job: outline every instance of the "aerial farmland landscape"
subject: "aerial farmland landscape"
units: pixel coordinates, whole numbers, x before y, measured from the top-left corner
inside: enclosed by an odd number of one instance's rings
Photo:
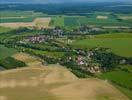
[[[85,0],[5,0],[0,0],[0,100],[132,100],[132,0]]]

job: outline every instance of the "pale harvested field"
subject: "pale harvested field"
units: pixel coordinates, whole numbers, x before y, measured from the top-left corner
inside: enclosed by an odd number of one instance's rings
[[[12,56],[14,57],[14,58],[21,61],[25,62],[28,66],[33,66],[31,67],[38,65],[42,64],[41,63],[41,60],[39,59],[24,53],[18,53]]]
[[[97,16],[96,19],[108,19],[108,16]]]
[[[119,16],[119,18],[126,20],[131,20],[132,18],[132,16]]]
[[[4,96],[0,96],[0,100],[6,100],[8,99]]]
[[[30,22],[31,23],[19,22],[16,22],[12,23],[0,23],[0,26],[13,28],[26,27],[34,27],[34,23]]]
[[[49,26],[49,24],[51,20],[50,16],[49,18],[36,18],[34,21],[35,25],[39,28],[48,28]]]
[[[36,65],[24,68],[13,70],[0,72],[0,100],[129,100],[129,99],[114,87],[105,81],[93,78],[83,79],[79,79],[69,71],[63,67],[59,65],[54,65],[44,66],[40,64],[36,64]],[[22,62],[23,61],[29,59],[28,64],[32,57],[28,55],[22,53],[20,54],[15,55],[16,59],[18,56],[18,59],[22,58]],[[34,57],[33,59],[32,61],[34,61]]]
[[[27,18],[23,16],[18,16],[20,17],[0,17],[0,19],[9,19],[9,18],[11,19],[14,18],[12,19],[17,18]]]
[[[51,18],[47,17],[49,18],[37,18],[32,22],[19,22],[5,23],[0,23],[0,26],[13,28],[26,27],[31,27],[44,28],[49,28],[49,24],[51,20]]]
[[[114,28],[112,29],[121,28],[126,28],[126,29],[131,27],[125,26],[103,26],[103,28]]]

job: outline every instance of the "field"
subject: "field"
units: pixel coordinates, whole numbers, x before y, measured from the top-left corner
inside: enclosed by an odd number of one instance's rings
[[[45,17],[48,15],[39,12],[27,11],[0,11],[1,15],[0,16],[0,26],[10,27],[12,28],[27,27],[35,27],[35,26],[39,27],[42,26],[40,27],[44,26],[44,29],[46,26],[46,28],[48,27],[50,22],[50,18],[49,17]]]
[[[119,15],[108,13],[103,12],[99,13],[100,12],[96,12],[94,13],[89,13],[85,16],[76,16],[60,15],[59,17],[59,15],[55,17],[56,16],[52,17],[53,22],[52,25],[53,26],[64,26],[69,28],[76,27],[82,25],[91,25],[106,26],[126,26],[130,27],[132,25],[131,22],[131,21],[125,19],[119,20],[121,16],[122,18],[123,16],[124,15]],[[128,15],[128,18],[131,18],[131,15]]]
[[[12,30],[11,28],[1,27],[0,28],[0,34],[3,33],[8,32]]]
[[[44,25],[44,27],[51,26],[53,27],[58,26],[64,27],[71,28],[77,27],[81,25],[89,25],[106,26],[128,26],[128,27],[132,26],[131,19],[132,16],[128,14],[124,15],[108,13],[106,12],[102,12],[88,13],[84,16],[77,16],[59,15],[47,15],[43,13],[30,11],[1,11],[0,24],[0,26],[9,26],[28,27],[28,26],[33,27],[34,25],[33,21],[38,20],[38,18],[40,18],[39,20],[43,19],[44,18],[48,20],[46,21],[42,21],[47,25]],[[43,25],[42,23],[41,25]]]
[[[97,16],[96,19],[108,19],[108,16]]]
[[[44,14],[39,12],[29,11],[23,11],[15,10],[17,11],[3,10],[5,11],[1,11],[1,17],[17,17],[26,16],[24,17],[33,16],[43,16]]]
[[[126,57],[132,57],[132,45],[131,47],[132,39],[132,34],[130,33],[118,33],[120,34],[116,33],[112,33],[114,34],[99,35],[95,36],[95,37],[90,39],[76,40],[73,44],[73,46],[78,47],[86,48],[101,47],[110,48],[112,51],[113,52],[118,55]]]
[[[28,66],[33,66],[31,67],[36,66],[41,64],[41,60],[39,59],[24,53],[17,53],[12,56],[13,57],[18,60],[21,61],[25,62]]]
[[[77,22],[77,17],[66,17],[65,16],[64,21],[65,26],[71,27],[75,27],[79,25],[78,20]]]
[[[0,19],[0,23],[4,23],[17,22],[32,22],[35,18],[40,17],[46,16],[45,15],[45,14],[37,12],[29,11],[0,11],[0,17],[1,15]]]
[[[93,78],[83,79],[79,79],[75,76],[69,71],[63,67],[59,65],[51,65],[47,66],[41,65],[37,59],[30,56],[22,53],[13,56],[18,60],[20,59],[23,61],[27,61],[29,62],[25,62],[30,66],[25,68],[16,69],[0,72],[0,99],[3,100],[51,100],[86,100],[90,99],[93,100],[130,100],[120,92],[114,87],[105,81]],[[36,63],[33,64],[28,64],[33,60],[34,60],[36,59]]]
[[[11,23],[0,23],[0,26],[9,28],[13,28],[26,27],[33,27],[35,25],[31,22],[27,23],[26,21],[26,23],[22,22],[13,22]]]
[[[9,23],[14,22],[31,22],[36,18],[34,17],[26,17],[28,18],[24,17],[3,17],[1,18],[0,19],[0,23],[6,23],[11,22]]]
[[[118,18],[125,20],[131,20],[132,18],[132,14],[118,14]]]
[[[14,22],[4,23],[0,23],[0,26],[5,27],[13,28],[26,27],[31,27],[44,28],[48,28],[49,27],[50,19],[51,18],[46,17],[44,18],[37,18],[32,22]]]
[[[49,24],[51,20],[50,16],[48,19],[48,17],[46,18],[36,18],[34,21],[34,22],[38,28],[48,28],[49,26]]]
[[[59,26],[63,27],[64,25],[64,17],[62,16],[52,16],[52,21],[51,26]]]
[[[126,94],[132,99],[132,94],[131,90],[128,89],[131,88],[132,88],[131,83],[132,85],[132,80],[131,82],[132,78],[132,71],[131,73],[132,69],[132,66],[127,65],[123,66],[118,66],[124,69],[128,69],[126,70],[131,71],[129,72],[122,70],[117,69],[117,70],[105,73],[100,74],[99,77],[106,80],[109,80],[115,83],[115,84],[119,84],[117,85],[122,86],[120,87],[121,91],[122,91]]]
[[[17,52],[18,51],[12,48],[8,48],[2,45],[0,45],[0,59],[3,59],[9,56],[11,56]]]
[[[35,50],[33,51],[37,54],[46,55],[50,57],[59,58],[63,57],[65,53],[63,52],[52,52],[54,51],[51,52],[47,51]]]
[[[110,34],[106,34],[96,35],[91,38],[87,39],[77,40],[74,41],[72,45],[76,47],[88,48],[89,49],[95,47],[99,47],[110,48],[111,51],[116,54],[124,57],[132,57],[132,50],[131,46],[132,40],[132,34],[130,33],[112,33]],[[116,66],[118,67],[114,70],[109,72],[99,74],[99,76],[98,77],[105,80],[110,81],[118,88],[123,92],[131,99],[132,99],[132,92],[131,90],[132,86],[131,88],[132,80],[131,82],[132,78],[132,66],[130,65],[125,65],[123,66]]]

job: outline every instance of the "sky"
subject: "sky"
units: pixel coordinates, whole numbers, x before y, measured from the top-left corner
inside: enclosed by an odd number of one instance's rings
[[[60,3],[73,2],[125,2],[123,1],[128,2],[132,2],[132,0],[0,0],[0,3]]]

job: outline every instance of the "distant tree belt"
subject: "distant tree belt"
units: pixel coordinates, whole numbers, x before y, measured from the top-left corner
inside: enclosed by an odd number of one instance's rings
[[[76,13],[74,14],[81,15],[87,13],[91,13],[96,11],[107,12],[123,13],[131,13],[132,9],[132,6],[128,6],[123,3],[124,4],[120,3],[112,3],[108,2],[110,3],[88,3],[90,4],[86,3],[71,3],[70,5],[68,4],[53,4],[55,5],[51,4],[29,4],[31,5],[27,4],[26,5],[24,4],[17,4],[17,6],[12,6],[14,7],[8,6],[11,4],[0,4],[0,10],[16,10],[29,11],[33,11],[33,10],[38,12],[42,12],[53,15],[58,14],[69,14],[67,15],[71,14]],[[115,10],[115,7],[109,7],[112,6],[116,6],[116,8]],[[118,5],[125,5],[123,6],[117,6]]]
[[[43,48],[34,46],[29,44],[25,44],[13,42],[15,43],[13,44],[21,47],[29,48],[37,50],[50,51],[59,51],[57,52],[65,51],[63,52],[69,51],[65,49],[60,47],[56,48]],[[8,47],[10,47],[11,46],[12,48],[12,43],[10,41],[5,45]]]

